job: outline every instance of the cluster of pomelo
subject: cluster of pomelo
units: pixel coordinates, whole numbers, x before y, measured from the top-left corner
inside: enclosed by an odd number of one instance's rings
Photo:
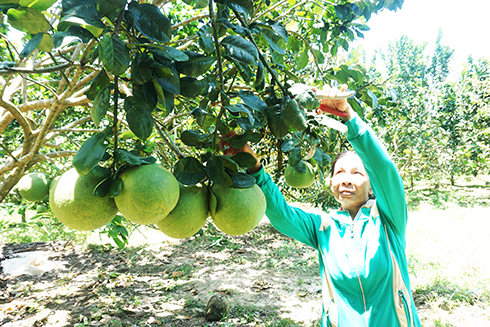
[[[185,186],[179,183],[171,173],[158,163],[127,168],[119,175],[123,182],[120,194],[114,198],[94,196],[93,191],[101,181],[89,173],[85,175],[79,175],[75,168],[71,169],[52,182],[37,183],[38,179],[43,179],[45,174],[33,173],[25,175],[26,179],[36,180],[23,190],[18,186],[20,194],[30,201],[38,201],[44,199],[49,189],[49,205],[56,218],[70,228],[82,231],[91,231],[107,224],[120,212],[126,219],[138,224],[155,224],[165,234],[174,238],[187,238],[193,235],[203,227],[208,217],[211,216],[213,222],[223,232],[230,235],[241,235],[256,227],[264,215],[266,204],[265,197],[257,184],[247,188],[226,187],[214,185],[209,189],[204,186]],[[36,193],[36,197],[30,196],[30,192],[41,193],[42,184],[44,197]]]

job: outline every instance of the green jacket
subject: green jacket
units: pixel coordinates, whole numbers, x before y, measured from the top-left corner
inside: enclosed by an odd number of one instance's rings
[[[405,234],[407,219],[407,208],[402,180],[384,147],[380,144],[371,128],[356,116],[347,122],[348,131],[347,138],[361,159],[368,174],[372,190],[377,201],[368,201],[353,221],[347,211],[333,211],[320,214],[308,213],[298,208],[290,207],[271,178],[263,169],[253,174],[267,199],[266,214],[273,226],[280,232],[314,248],[318,251],[322,282],[323,310],[321,326],[360,327],[375,327],[421,326],[411,294],[405,249]]]

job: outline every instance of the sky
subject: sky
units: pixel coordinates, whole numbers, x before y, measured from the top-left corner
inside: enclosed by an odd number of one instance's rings
[[[399,39],[402,35],[407,35],[418,44],[428,42],[426,50],[432,52],[439,29],[442,29],[443,35],[442,43],[455,50],[454,55],[455,63],[463,64],[470,53],[476,59],[484,57],[490,59],[490,0],[405,0],[401,10],[395,12],[384,10],[373,16],[367,23],[371,30],[364,32],[364,38],[354,43],[354,47],[361,45],[370,59],[373,50],[379,47],[386,49],[389,42]]]

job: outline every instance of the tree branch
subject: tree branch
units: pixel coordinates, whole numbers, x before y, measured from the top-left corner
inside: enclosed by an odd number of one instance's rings
[[[201,19],[208,18],[209,16],[209,14],[202,14],[190,18],[180,22],[172,26],[171,29],[174,30],[182,26],[184,26],[194,21]]]
[[[18,108],[13,104],[0,98],[0,106],[4,108],[18,121],[20,125],[23,130],[25,139],[29,138],[32,134],[32,130],[29,123]]]
[[[9,75],[18,73],[29,74],[39,74],[50,73],[64,70],[73,66],[75,65],[72,63],[65,63],[59,65],[50,67],[42,68],[33,68],[17,67],[5,68],[0,70],[0,75]]]

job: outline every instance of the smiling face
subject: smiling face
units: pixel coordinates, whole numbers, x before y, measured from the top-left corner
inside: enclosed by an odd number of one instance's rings
[[[360,207],[368,200],[370,189],[369,179],[362,162],[358,155],[353,152],[349,152],[338,158],[334,165],[331,179],[330,180],[331,189],[336,200],[341,203],[343,209],[349,211],[351,217],[355,217]]]

